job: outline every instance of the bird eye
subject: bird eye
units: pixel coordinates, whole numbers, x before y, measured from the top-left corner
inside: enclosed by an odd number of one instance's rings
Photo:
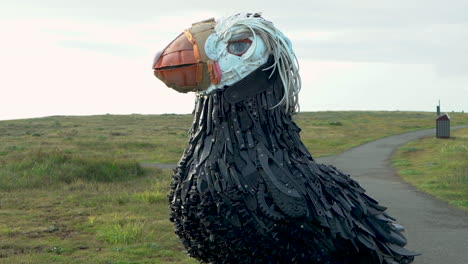
[[[243,55],[249,48],[251,45],[252,41],[249,39],[244,39],[242,40],[234,41],[229,43],[227,48],[229,53],[239,56]]]

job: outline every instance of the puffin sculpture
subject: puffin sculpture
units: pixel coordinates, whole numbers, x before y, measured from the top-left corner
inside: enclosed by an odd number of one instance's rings
[[[297,61],[288,38],[258,13],[241,13],[217,20],[211,19],[195,23],[156,55],[153,66],[154,74],[168,86],[180,92],[196,92],[196,101],[189,142],[173,176],[169,198],[172,222],[189,255],[204,263],[319,263],[323,264],[394,263],[411,263],[416,254],[404,248],[407,242],[402,233],[402,229],[377,201],[367,195],[364,189],[348,175],[331,166],[316,163],[300,139],[300,130],[291,117],[298,109],[298,95],[301,85]]]

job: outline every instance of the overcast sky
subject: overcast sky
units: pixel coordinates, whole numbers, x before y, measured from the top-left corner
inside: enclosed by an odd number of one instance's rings
[[[153,76],[151,66],[154,54],[165,46],[192,23],[211,17],[219,17],[239,12],[261,12],[291,39],[299,61],[303,83],[300,101],[302,111],[346,110],[396,110],[433,111],[440,98],[443,111],[468,111],[468,0],[403,0],[381,1],[377,0],[269,1],[237,0],[233,1],[207,0],[203,1],[159,0],[66,0],[0,0],[0,120],[58,115],[191,113],[194,103],[194,94],[180,94],[169,88]]]

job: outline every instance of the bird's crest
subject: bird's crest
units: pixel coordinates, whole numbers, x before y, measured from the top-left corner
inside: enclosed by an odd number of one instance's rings
[[[254,38],[260,37],[266,45],[269,53],[274,57],[273,69],[278,71],[284,87],[284,96],[278,105],[285,104],[286,108],[292,113],[299,111],[298,94],[301,88],[301,79],[299,73],[299,65],[292,47],[291,41],[269,21],[261,17],[261,13],[239,13],[234,15],[222,18],[218,20],[215,29],[216,34],[224,41],[232,41],[232,37],[242,35],[242,33],[249,34],[253,34]],[[244,56],[247,57],[255,51],[255,47],[251,47]]]

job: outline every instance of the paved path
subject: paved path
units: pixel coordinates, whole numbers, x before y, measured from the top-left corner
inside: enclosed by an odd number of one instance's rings
[[[331,164],[351,175],[365,188],[370,195],[380,201],[383,205],[388,207],[389,214],[397,218],[398,222],[407,228],[406,235],[409,241],[407,248],[423,254],[417,257],[415,263],[422,264],[468,264],[468,212],[451,207],[445,202],[438,200],[427,194],[420,192],[414,187],[402,181],[394,168],[390,166],[390,159],[394,151],[403,144],[427,135],[435,135],[435,129],[427,129],[389,137],[368,143],[347,151],[340,155],[318,159],[321,163]]]
[[[390,159],[394,151],[400,146],[408,142],[427,135],[435,135],[435,129],[428,129],[398,135],[385,138],[365,144],[347,151],[339,155],[317,159],[320,163],[331,164],[343,171],[352,175],[367,191],[373,197],[380,201],[382,205],[389,207],[388,213],[397,218],[398,222],[407,228],[406,235],[409,241],[407,248],[423,254],[416,259],[415,264],[468,264],[468,212],[451,207],[445,202],[436,199],[431,196],[419,191],[414,187],[402,181],[394,168],[390,166]],[[167,168],[174,168],[176,164],[143,164],[147,166],[153,166]],[[467,125],[453,128],[468,127]]]

